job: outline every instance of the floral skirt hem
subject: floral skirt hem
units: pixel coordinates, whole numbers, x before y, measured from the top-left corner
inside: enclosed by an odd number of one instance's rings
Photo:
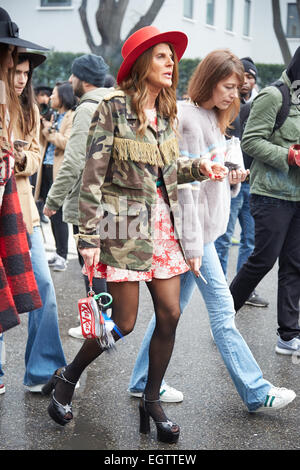
[[[188,271],[189,267],[185,261],[180,245],[174,234],[174,228],[170,216],[170,212],[169,205],[165,202],[161,188],[157,188],[157,203],[155,209],[154,243],[153,254],[151,269],[147,272],[122,269],[107,265],[100,262],[94,267],[94,278],[105,278],[107,282],[143,281],[150,282],[153,278],[160,279],[168,279],[174,276],[182,274]],[[87,274],[85,267],[83,267],[83,274]]]

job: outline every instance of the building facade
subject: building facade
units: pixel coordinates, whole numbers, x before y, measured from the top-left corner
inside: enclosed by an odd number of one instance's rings
[[[202,58],[210,51],[217,48],[230,48],[238,57],[251,56],[256,63],[283,63],[282,57],[278,42],[273,29],[272,6],[271,0],[166,0],[153,23],[162,31],[171,30],[182,30],[189,36],[189,44],[184,58]],[[18,24],[22,36],[56,51],[83,53],[90,52],[79,16],[80,0],[1,0],[1,6],[7,10],[14,21]],[[282,25],[292,54],[300,44],[300,24],[295,1],[280,0],[281,16]],[[128,32],[141,16],[145,14],[152,0],[130,0],[122,27],[122,38],[125,38]],[[99,0],[88,0],[87,17],[95,43],[100,44],[101,38],[96,26],[95,14]]]

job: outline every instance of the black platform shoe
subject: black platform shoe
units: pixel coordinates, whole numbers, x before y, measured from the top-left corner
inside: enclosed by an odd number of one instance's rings
[[[147,434],[150,432],[150,415],[153,420],[156,426],[157,430],[157,440],[167,443],[175,443],[179,440],[180,429],[178,425],[174,423],[169,420],[161,422],[160,421],[156,421],[147,408],[147,403],[160,403],[160,400],[151,401],[144,398],[146,397],[142,397],[139,407],[140,417],[140,433]]]
[[[54,372],[53,376],[50,379],[47,384],[44,385],[41,391],[42,395],[48,395],[53,392],[51,401],[48,407],[48,412],[51,418],[57,423],[63,426],[70,422],[73,418],[72,407],[72,403],[64,405],[60,404],[55,398],[54,394],[55,390],[58,380],[62,380],[64,382],[73,385],[75,388],[76,383],[71,382],[65,378],[64,373],[66,369],[64,367]]]

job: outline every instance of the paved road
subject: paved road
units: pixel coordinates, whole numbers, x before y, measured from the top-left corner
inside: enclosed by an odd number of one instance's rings
[[[298,395],[291,406],[273,415],[248,413],[236,391],[210,335],[206,310],[200,294],[196,292],[178,327],[176,346],[166,376],[168,383],[184,392],[183,404],[166,404],[165,408],[169,417],[175,419],[181,426],[180,442],[172,446],[156,442],[154,425],[149,436],[140,435],[138,431],[138,401],[130,397],[126,391],[130,374],[147,324],[152,314],[152,307],[147,289],[143,285],[141,289],[139,314],[135,330],[122,344],[118,343],[116,352],[103,354],[82,376],[80,389],[76,393],[73,401],[75,418],[71,424],[63,428],[51,421],[47,414],[48,398],[27,392],[22,385],[24,370],[24,353],[27,333],[26,314],[22,316],[21,325],[11,330],[5,335],[7,354],[5,382],[7,391],[0,398],[0,450],[94,450],[98,449],[110,451],[123,450],[157,450],[162,451],[205,450],[276,450],[300,450],[299,424],[300,418],[300,390],[299,383],[300,361],[276,355],[274,351],[276,339],[276,267],[260,284],[259,292],[271,302],[267,309],[244,307],[236,317],[237,326],[246,339],[266,378],[276,385],[294,389]],[[61,335],[67,359],[71,361],[82,342],[67,335],[69,327],[77,326],[77,300],[85,293],[73,242],[70,240],[71,255],[67,270],[62,273],[53,273],[58,302]],[[231,249],[229,279],[233,276],[237,250],[235,246]],[[51,250],[53,246],[49,226],[43,224],[47,249]]]

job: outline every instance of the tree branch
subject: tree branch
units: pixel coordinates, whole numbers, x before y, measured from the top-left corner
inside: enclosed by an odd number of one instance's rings
[[[91,31],[88,23],[86,11],[87,7],[87,0],[82,0],[81,4],[78,10],[83,28],[86,38],[88,45],[90,48],[93,53],[95,51],[97,47],[93,39]]]
[[[291,59],[291,55],[286,37],[282,27],[280,6],[279,1],[280,0],[272,0],[273,21],[273,25],[274,31],[278,41],[280,47],[284,62],[286,66],[288,65]]]
[[[124,17],[126,11],[128,6],[129,0],[99,0],[99,5],[96,14],[96,21],[99,32],[102,38],[102,44],[112,46],[119,45],[120,41],[120,33],[121,27]]]
[[[127,35],[126,39],[136,31],[141,28],[152,24],[163,4],[165,0],[153,0],[147,12],[146,12],[144,16],[141,16],[139,20]]]

